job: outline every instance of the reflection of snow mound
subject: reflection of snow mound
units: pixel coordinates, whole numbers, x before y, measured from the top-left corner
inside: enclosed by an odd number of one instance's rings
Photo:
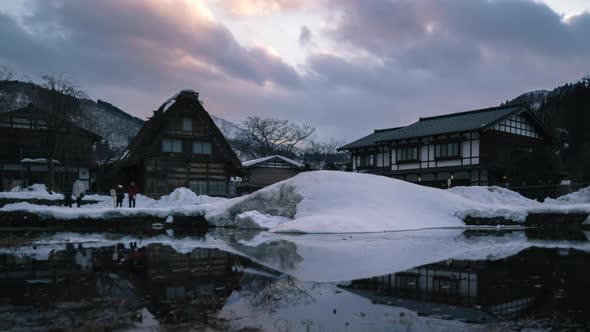
[[[487,187],[477,186],[473,186],[469,187],[455,187],[448,189],[448,191],[479,203],[488,204],[511,205],[540,206],[541,203],[527,198],[518,193],[505,188],[503,188],[496,186]]]

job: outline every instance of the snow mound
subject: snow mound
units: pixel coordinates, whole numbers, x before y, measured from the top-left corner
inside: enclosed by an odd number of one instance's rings
[[[256,224],[261,228],[270,228],[271,232],[327,233],[377,232],[444,227],[460,227],[465,226],[457,212],[477,208],[479,204],[452,193],[443,190],[421,186],[398,180],[380,176],[332,171],[304,172],[292,178],[265,188],[247,196],[225,202],[221,214],[215,215],[207,214],[207,219],[215,225],[223,226],[232,225],[249,228]]]
[[[22,190],[20,187],[13,188],[10,192],[0,192],[0,199],[18,199],[27,200],[31,199],[48,200],[63,200],[63,194],[50,193],[47,188],[44,184],[34,184]]]
[[[487,187],[477,186],[468,187],[460,186],[448,189],[447,191],[479,203],[488,204],[514,206],[525,206],[530,207],[535,206],[539,207],[543,204],[534,200],[529,199],[516,192],[512,191],[508,189],[496,186]]]
[[[543,202],[550,204],[590,204],[590,187],[586,187],[575,192],[568,194],[562,196],[555,199],[548,198]]]
[[[277,216],[272,216],[268,214],[264,214],[254,210],[242,213],[236,216],[235,221],[239,226],[241,228],[264,229],[271,229],[277,226],[289,221],[289,218],[285,217]]]
[[[158,208],[169,208],[185,206],[196,205],[218,202],[227,200],[224,198],[216,197],[212,197],[205,195],[198,195],[194,193],[194,192],[187,188],[182,187],[176,189],[169,195],[162,196],[159,200],[155,201],[148,205],[149,207]]]

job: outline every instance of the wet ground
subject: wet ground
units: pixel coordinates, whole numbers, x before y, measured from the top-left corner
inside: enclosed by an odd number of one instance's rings
[[[485,230],[442,229],[378,234],[328,235],[282,235],[260,232],[217,230],[201,235],[164,233],[140,236],[127,234],[93,233],[2,232],[0,244],[0,331],[64,330],[199,330],[340,331],[412,331],[435,330],[447,331],[562,330],[587,330],[590,326],[590,244],[587,233],[574,231],[554,233],[533,230]]]

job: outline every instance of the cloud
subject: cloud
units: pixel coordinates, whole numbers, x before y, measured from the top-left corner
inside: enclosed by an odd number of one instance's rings
[[[446,48],[456,48],[459,42],[476,47],[482,47],[497,53],[508,53],[523,52],[540,54],[546,56],[586,56],[590,50],[590,44],[582,42],[588,32],[588,15],[581,15],[575,19],[566,20],[542,3],[520,0],[505,1],[463,0],[432,0],[414,1],[408,0],[363,2],[350,0],[339,0],[332,3],[342,6],[340,18],[337,22],[336,28],[330,31],[330,36],[338,40],[361,48],[379,56],[392,58],[403,57],[407,54],[414,54],[415,49],[436,51]],[[457,55],[446,52],[449,60]]]
[[[79,1],[37,1],[35,5],[36,11],[24,19],[24,26],[12,25],[12,34],[23,40],[34,42],[29,47],[50,49],[51,61],[75,72],[88,72],[94,82],[109,83],[122,82],[136,84],[152,80],[156,82],[188,74],[210,78],[225,79],[229,78],[242,80],[262,86],[268,82],[293,88],[299,84],[297,74],[294,69],[279,58],[258,47],[245,47],[239,44],[227,28],[212,18],[205,8],[190,1],[177,0],[123,1],[112,0],[96,1],[83,0]],[[0,56],[13,61],[16,55],[2,50]]]
[[[304,0],[221,0],[216,3],[225,9],[235,16],[250,16],[269,15],[275,13],[293,10],[301,8],[305,2]]]
[[[312,35],[310,29],[306,26],[305,25],[301,27],[299,37],[299,43],[301,46],[305,46],[309,44],[311,41]]]
[[[324,19],[321,25],[299,20],[312,2],[269,0],[261,1],[173,0],[76,0],[31,0],[34,5],[27,16],[15,18],[0,13],[0,38],[7,47],[0,48],[0,61],[28,75],[54,71],[67,74],[88,90],[93,97],[107,100],[136,115],[144,117],[170,95],[183,88],[193,88],[200,92],[209,111],[237,121],[248,115],[274,116],[317,126],[321,136],[352,139],[375,128],[408,124],[418,117],[496,105],[527,90],[553,87],[588,73],[590,45],[586,40],[590,32],[590,13],[562,17],[541,3],[522,0],[370,0],[319,0],[313,2],[314,19],[320,12]],[[295,20],[293,45],[305,55],[297,67],[288,63],[268,45],[253,44],[237,39],[225,23],[215,17],[219,10],[233,11],[234,15],[276,15],[276,19],[289,18]],[[272,29],[272,26],[256,27],[247,22],[255,37],[256,28]]]

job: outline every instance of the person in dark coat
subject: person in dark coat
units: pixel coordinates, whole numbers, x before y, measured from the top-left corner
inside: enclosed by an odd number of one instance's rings
[[[136,197],[139,192],[139,188],[136,186],[135,182],[132,181],[129,186],[128,188],[128,192],[129,208],[135,207],[136,205]]]
[[[116,189],[116,207],[122,207],[123,202],[125,195],[124,189],[122,185],[118,185]]]
[[[64,192],[63,194],[64,196],[63,205],[67,207],[72,207],[73,202],[72,197],[72,192]]]

